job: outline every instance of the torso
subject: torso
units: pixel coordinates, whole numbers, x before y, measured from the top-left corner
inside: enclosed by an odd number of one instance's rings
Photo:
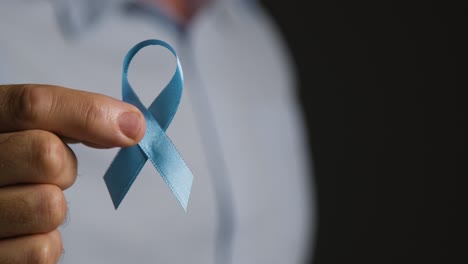
[[[285,51],[267,20],[255,18],[247,12],[230,16],[225,26],[219,24],[215,15],[205,14],[192,27],[192,44],[187,50],[176,36],[148,18],[137,18],[111,12],[91,30],[74,42],[66,42],[58,32],[55,18],[49,5],[42,3],[11,2],[0,9],[0,71],[0,83],[48,83],[105,94],[120,99],[122,58],[132,46],[143,39],[154,38],[162,39],[182,51],[180,60],[185,73],[186,85],[180,108],[167,132],[193,172],[194,180],[187,214],[182,210],[174,196],[151,164],[147,163],[117,211],[113,207],[102,177],[118,149],[97,150],[79,145],[72,146],[79,160],[79,174],[76,184],[65,193],[69,206],[69,220],[61,229],[64,239],[65,254],[63,263],[198,263],[213,263],[218,221],[217,200],[213,177],[226,177],[232,192],[236,229],[232,250],[234,263],[296,263],[305,253],[308,232],[311,227],[310,208],[309,174],[300,114],[297,108],[294,95],[294,80]],[[142,51],[130,68],[130,79],[137,93],[147,104],[153,100],[169,79],[174,69],[174,60],[167,51],[155,48]],[[199,123],[204,117],[199,108],[200,101],[210,106],[217,131],[228,175],[212,175],[208,164],[210,147],[203,139],[204,135]],[[193,64],[185,64],[187,52],[193,52],[202,84],[193,78]],[[197,96],[197,85],[203,85],[208,95],[206,99]]]

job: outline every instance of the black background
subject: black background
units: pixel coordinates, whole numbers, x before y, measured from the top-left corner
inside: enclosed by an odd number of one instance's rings
[[[262,3],[271,14],[284,35],[299,70],[300,84],[298,95],[302,103],[310,136],[310,143],[315,165],[315,180],[318,196],[318,226],[315,237],[315,248],[311,248],[310,263],[468,263],[468,240],[466,211],[467,139],[465,126],[467,97],[461,93],[468,88],[466,60],[467,10],[459,3],[424,1],[337,1],[263,0]]]

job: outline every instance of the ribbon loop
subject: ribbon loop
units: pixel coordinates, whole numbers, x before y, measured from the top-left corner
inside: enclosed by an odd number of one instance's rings
[[[192,173],[165,132],[170,124],[177,111],[182,94],[183,86],[183,78],[182,67],[174,49],[170,45],[165,42],[160,40],[151,39],[140,42],[129,51],[125,57],[123,65],[122,84],[122,95],[123,101],[133,104],[143,113],[146,123],[146,132],[142,140],[135,146],[126,148],[122,148],[112,162],[104,177],[105,182],[110,194],[115,208],[117,209],[123,199],[147,160],[148,158],[172,191],[184,209],[186,211],[193,179]],[[147,109],[142,103],[131,86],[128,80],[128,69],[133,58],[137,52],[148,45],[158,45],[167,48],[175,57],[177,61],[176,71],[168,84],[156,98]]]

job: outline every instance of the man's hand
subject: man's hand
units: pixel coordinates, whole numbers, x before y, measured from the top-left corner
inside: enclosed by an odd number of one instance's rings
[[[143,137],[145,130],[144,118],[137,108],[131,105],[106,96],[53,86],[43,85],[0,85],[0,263],[56,263],[61,256],[62,246],[60,235],[57,229],[65,219],[67,209],[63,191],[75,182],[77,170],[77,161],[73,152],[64,142],[80,142],[95,147],[131,146],[137,143]]]

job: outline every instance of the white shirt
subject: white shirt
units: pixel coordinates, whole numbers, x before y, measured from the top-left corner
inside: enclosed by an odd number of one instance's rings
[[[71,41],[67,41],[59,31],[52,6],[48,2],[32,1],[4,0],[0,6],[0,83],[47,83],[100,93],[121,99],[121,68],[124,55],[135,44],[145,39],[156,38],[170,43],[179,54],[185,77],[185,89],[179,109],[167,133],[195,175],[187,213],[185,213],[156,170],[147,162],[117,211],[114,209],[102,177],[118,149],[98,150],[79,145],[72,145],[79,161],[78,178],[74,186],[65,191],[69,209],[68,222],[61,227],[65,252],[61,263],[215,263],[214,257],[219,214],[217,203],[220,199],[214,176],[229,188],[234,227],[233,243],[229,250],[232,256],[231,263],[299,263],[312,248],[308,235],[314,227],[314,209],[310,167],[301,116],[295,96],[295,79],[293,67],[285,47],[270,20],[260,9],[255,11],[233,2],[223,2],[227,15],[212,10],[201,13],[190,28],[190,45],[186,46],[175,33],[151,17],[127,14],[117,7],[109,8],[92,28]],[[176,62],[169,52],[161,48],[144,48],[136,57],[130,68],[130,82],[145,104],[149,104],[158,94],[172,75]],[[226,163],[226,175],[212,175],[210,168],[210,132],[218,136],[223,158]],[[214,126],[216,131],[207,131],[206,127]]]

